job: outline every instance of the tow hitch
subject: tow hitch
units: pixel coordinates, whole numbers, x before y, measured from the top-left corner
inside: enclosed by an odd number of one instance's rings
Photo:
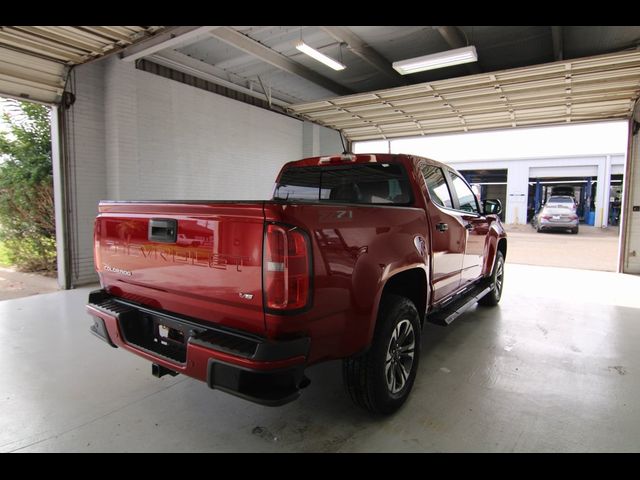
[[[168,374],[172,376],[174,376],[178,375],[178,372],[176,372],[165,367],[157,364],[152,364],[152,372],[153,376],[160,378],[165,375]]]

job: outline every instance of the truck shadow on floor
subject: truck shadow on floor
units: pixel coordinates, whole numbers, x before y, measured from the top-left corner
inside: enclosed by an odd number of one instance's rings
[[[420,365],[417,374],[418,378],[423,372],[423,368],[428,361],[431,355],[437,355],[443,344],[452,345],[464,344],[468,337],[475,335],[478,329],[485,328],[485,322],[501,322],[500,307],[492,308],[477,306],[470,309],[459,317],[451,324],[445,327],[425,322],[422,331]],[[312,381],[312,386],[304,390],[301,398],[306,396],[310,393],[321,396],[321,392],[327,392],[340,390],[344,395],[345,399],[350,402],[342,382],[342,361],[333,361],[310,367],[307,371],[307,375]]]
[[[486,322],[500,322],[500,309],[472,308],[446,328],[427,323],[423,329],[420,363],[413,392],[404,406],[395,414],[388,416],[372,415],[352,403],[342,383],[342,361],[331,361],[310,367],[306,373],[311,381],[298,400],[283,406],[274,408],[251,404],[242,407],[243,416],[229,417],[225,422],[235,424],[235,438],[242,450],[259,451],[296,451],[319,452],[356,451],[373,436],[381,438],[381,446],[390,445],[384,438],[391,436],[402,443],[408,429],[419,419],[422,424],[428,425],[428,420],[440,416],[442,406],[435,404],[432,399],[440,387],[433,377],[440,367],[447,364],[446,352],[465,344],[470,336],[476,335],[480,329],[487,329]],[[222,405],[215,407],[209,403],[212,413],[235,403],[234,411],[240,399],[220,398]],[[429,449],[424,445],[407,445],[408,449]],[[208,412],[200,412],[206,417]]]
[[[437,417],[440,407],[423,398],[434,394],[432,388],[416,388],[419,384],[430,383],[435,370],[448,363],[442,352],[458,345],[464,345],[470,336],[477,334],[480,329],[487,327],[486,322],[500,322],[500,309],[472,308],[447,327],[426,323],[423,329],[420,363],[413,392],[404,406],[392,416],[372,415],[353,404],[342,383],[342,361],[333,361],[310,367],[306,372],[312,383],[297,401],[281,409],[267,410],[261,415],[254,417],[256,424],[252,430],[252,436],[260,438],[279,449],[302,451],[344,451],[357,450],[362,440],[373,435],[390,435],[402,438],[404,425],[412,425],[411,419]]]

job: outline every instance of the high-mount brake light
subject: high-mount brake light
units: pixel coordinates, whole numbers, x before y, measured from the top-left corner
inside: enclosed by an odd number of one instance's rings
[[[346,154],[330,156],[321,157],[318,162],[319,165],[328,164],[341,164],[345,162],[354,162],[359,159],[361,160],[367,158],[369,162],[377,162],[376,155],[358,155],[347,153]]]

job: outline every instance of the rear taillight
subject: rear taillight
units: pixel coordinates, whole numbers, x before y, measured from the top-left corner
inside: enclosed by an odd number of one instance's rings
[[[546,220],[550,220],[552,217],[548,215],[542,215],[541,218]]]
[[[94,222],[94,246],[93,250],[94,254],[94,265],[97,272],[101,271],[102,267],[101,258],[100,245],[101,229],[101,225],[100,218],[96,218]]]
[[[310,247],[308,236],[298,228],[275,224],[267,224],[265,232],[265,236],[263,260],[264,284],[264,296],[266,308],[272,310],[294,310],[306,307],[309,301],[310,293]]]
[[[575,215],[571,215],[570,218],[572,220],[577,220],[578,218],[578,216],[574,214]]]

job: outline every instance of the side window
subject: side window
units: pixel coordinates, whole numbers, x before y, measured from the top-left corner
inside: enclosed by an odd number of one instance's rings
[[[475,195],[469,187],[457,174],[450,172],[451,177],[454,189],[459,202],[459,209],[468,212],[475,213],[479,213],[479,212]]]
[[[425,165],[422,169],[423,176],[432,201],[438,205],[449,208],[453,208],[452,199],[445,178],[441,169],[431,165]]]

